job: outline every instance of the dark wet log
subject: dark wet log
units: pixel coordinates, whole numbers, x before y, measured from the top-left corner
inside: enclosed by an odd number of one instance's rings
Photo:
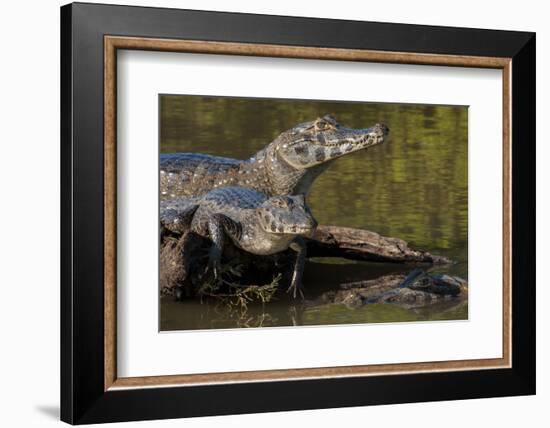
[[[346,227],[320,225],[317,229],[313,237],[308,240],[308,257],[339,257],[356,260],[397,263],[426,263],[437,264],[452,263],[448,258],[433,255],[428,252],[410,248],[407,242],[399,238],[385,237],[371,231]]]

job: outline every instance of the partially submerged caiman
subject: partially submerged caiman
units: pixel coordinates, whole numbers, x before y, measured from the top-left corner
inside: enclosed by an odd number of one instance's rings
[[[307,194],[314,180],[338,157],[383,143],[390,129],[381,123],[367,129],[352,129],[341,126],[334,117],[327,115],[314,121],[300,124],[280,134],[274,141],[247,160],[240,160],[203,154],[183,153],[160,154],[160,186],[161,200],[184,196],[199,196],[219,187],[238,186],[254,189],[269,196]]]
[[[449,303],[453,302],[457,303],[467,299],[468,291],[468,283],[464,279],[446,274],[430,272],[417,267],[407,275],[392,273],[373,279],[341,284],[339,289],[324,293],[309,305],[343,304],[352,307],[370,304],[395,304],[407,308],[416,308],[445,302]]]
[[[161,225],[172,232],[181,233],[187,230],[208,238],[212,241],[209,257],[209,265],[217,279],[224,245],[228,238],[237,247],[252,254],[263,255],[270,255],[284,251],[290,248],[298,253],[289,290],[293,290],[294,298],[301,285],[301,281],[306,255],[306,246],[302,236],[312,236],[317,224],[305,202],[304,195],[269,197],[255,190],[239,187],[227,187],[213,190],[201,197],[177,198],[161,202],[160,213]]]

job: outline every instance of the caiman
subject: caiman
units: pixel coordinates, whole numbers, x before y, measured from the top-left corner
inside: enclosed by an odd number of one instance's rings
[[[410,272],[407,276],[397,273],[386,274],[374,279],[365,280],[341,284],[340,289],[327,291],[321,295],[314,304],[344,304],[350,306],[359,306],[369,304],[380,304],[385,303],[398,305],[405,308],[418,308],[439,303],[459,303],[465,301],[468,295],[468,285],[467,281],[459,277],[446,274],[429,272],[418,268]]]
[[[306,256],[306,246],[302,236],[311,236],[318,225],[305,202],[304,195],[270,197],[253,189],[238,187],[226,187],[213,190],[203,196],[177,198],[161,202],[160,211],[161,225],[171,231],[180,233],[187,229],[213,241],[209,256],[209,266],[212,270],[215,279],[218,275],[224,243],[227,237],[237,247],[247,252],[258,255],[270,255],[281,252],[290,248],[297,253],[290,286],[288,291],[293,291],[294,298],[298,289],[301,294],[301,282]]]
[[[390,128],[380,123],[365,129],[354,129],[343,127],[330,114],[313,121],[300,124],[282,133],[272,142],[247,160],[240,160],[203,154],[183,153],[160,154],[160,186],[161,200],[184,196],[199,196],[219,187],[236,186],[252,188],[269,196],[307,194],[316,178],[337,158],[384,142]]]

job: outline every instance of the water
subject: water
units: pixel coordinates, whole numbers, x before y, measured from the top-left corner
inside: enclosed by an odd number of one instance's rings
[[[247,158],[273,140],[279,133],[300,123],[332,112],[345,127],[367,128],[377,122],[385,122],[391,129],[388,143],[338,159],[315,183],[308,201],[319,223],[370,229],[384,235],[402,238],[412,246],[452,258],[457,264],[439,270],[467,278],[467,234],[468,230],[467,187],[467,108],[459,106],[441,106],[251,99],[187,96],[162,96],[160,109],[161,151],[167,153],[180,151],[206,153],[243,159]],[[339,305],[312,306],[307,303],[324,291],[337,288],[340,283],[371,278],[409,268],[368,263],[323,261],[308,262],[305,273],[306,302],[295,303],[283,297],[264,305],[250,305],[245,314],[229,311],[226,307],[194,301],[174,302],[169,298],[161,298],[161,330],[185,329],[412,321],[467,318],[467,304],[430,306],[422,309],[406,309],[392,305],[369,305],[354,309]]]

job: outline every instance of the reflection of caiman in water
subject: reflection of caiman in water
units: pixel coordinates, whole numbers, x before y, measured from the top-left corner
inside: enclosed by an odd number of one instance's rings
[[[313,121],[300,124],[284,132],[268,145],[247,160],[241,160],[195,153],[182,153],[160,154],[160,191],[162,200],[178,197],[199,196],[217,187],[237,186],[255,189],[269,196],[307,194],[316,178],[337,158],[383,143],[389,131],[385,125],[377,124],[371,128],[361,129],[344,128],[332,116],[328,115]]]

